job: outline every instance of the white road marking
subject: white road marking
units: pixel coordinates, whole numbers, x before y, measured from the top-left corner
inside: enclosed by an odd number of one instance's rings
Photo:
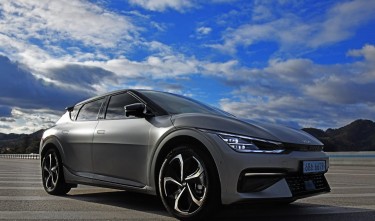
[[[59,219],[70,220],[75,220],[84,219],[88,220],[95,219],[102,219],[109,220],[118,219],[122,220],[127,219],[136,219],[159,220],[175,220],[175,219],[167,216],[159,215],[154,213],[150,213],[138,211],[134,212],[133,210],[125,209],[121,211],[0,211],[1,219],[22,219],[45,220]]]
[[[42,184],[40,180],[38,181],[31,181],[15,180],[0,180],[0,183],[11,184],[23,184],[21,183],[28,184]]]
[[[62,197],[52,196],[47,195],[45,196],[0,196],[0,201],[38,201],[42,200],[43,201],[47,200],[51,201],[55,200],[59,201],[64,200],[73,200],[73,198]]]

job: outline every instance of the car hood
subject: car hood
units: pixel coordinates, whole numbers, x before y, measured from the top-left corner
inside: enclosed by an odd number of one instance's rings
[[[178,114],[171,117],[172,122],[175,127],[191,127],[224,132],[234,134],[248,136],[285,143],[289,143],[307,145],[323,145],[321,142],[309,134],[303,131],[279,125],[256,122],[244,119],[215,115],[196,113],[189,113],[187,114]]]

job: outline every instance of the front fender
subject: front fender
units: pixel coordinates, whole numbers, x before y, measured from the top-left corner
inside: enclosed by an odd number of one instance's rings
[[[155,173],[159,155],[162,153],[163,148],[166,148],[166,144],[173,139],[182,136],[187,136],[195,139],[202,143],[210,154],[214,161],[217,171],[222,161],[222,154],[219,148],[217,148],[214,141],[208,136],[203,132],[197,129],[193,128],[176,128],[176,130],[172,131],[167,135],[161,138],[159,142],[158,142],[151,158],[150,166],[149,171],[149,181],[150,187],[152,187],[156,193],[156,188],[155,177],[157,173]],[[221,180],[220,175],[219,176],[219,180]]]

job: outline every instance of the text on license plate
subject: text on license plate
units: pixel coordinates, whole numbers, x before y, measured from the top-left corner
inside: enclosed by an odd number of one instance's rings
[[[326,162],[324,161],[303,161],[303,173],[314,173],[325,172],[326,170]]]

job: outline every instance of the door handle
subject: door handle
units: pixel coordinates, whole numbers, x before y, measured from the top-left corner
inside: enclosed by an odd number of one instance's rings
[[[69,132],[69,130],[63,130],[62,133],[64,134],[68,134]]]
[[[97,130],[97,134],[105,134],[105,130]]]

